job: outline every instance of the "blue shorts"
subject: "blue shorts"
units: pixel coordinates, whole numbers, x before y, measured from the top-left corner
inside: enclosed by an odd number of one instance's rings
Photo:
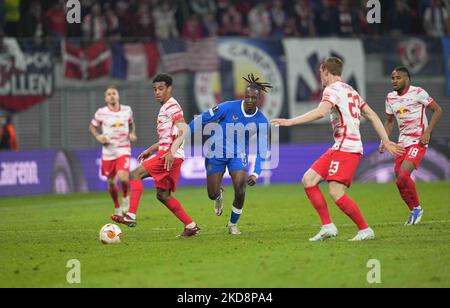
[[[240,171],[248,171],[248,162],[246,158],[242,159],[242,158],[218,159],[214,158],[210,159],[206,158],[205,161],[205,166],[208,175],[218,173],[225,172],[227,167],[229,172]]]

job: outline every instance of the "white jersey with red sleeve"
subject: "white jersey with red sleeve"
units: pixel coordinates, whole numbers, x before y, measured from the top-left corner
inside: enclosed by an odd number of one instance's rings
[[[333,130],[335,143],[332,148],[332,149],[344,152],[355,153],[363,153],[363,147],[360,132],[360,125],[361,109],[367,104],[355,90],[349,85],[343,82],[336,82],[326,87],[323,93],[322,101],[331,104],[332,108],[330,114],[331,123]]]
[[[428,123],[425,111],[428,106],[434,101],[425,90],[419,87],[410,86],[403,92],[405,93],[399,95],[398,92],[394,91],[388,94],[386,100],[386,113],[395,117],[397,121],[400,133],[399,138],[399,145],[406,148],[414,144],[418,144],[428,124]]]
[[[178,134],[178,128],[173,124],[184,117],[182,108],[176,100],[172,97],[164,103],[161,107],[158,117],[158,125],[157,125],[159,141],[159,151],[168,151],[171,147]],[[185,156],[184,151],[184,142],[179,148],[174,156],[178,158],[184,159]]]
[[[93,126],[97,127],[101,126],[102,130],[102,134],[108,138],[109,143],[104,145],[102,149],[102,160],[114,160],[126,155],[131,156],[131,146],[129,138],[129,124],[133,123],[133,116],[131,107],[123,105],[120,105],[120,110],[116,112],[111,110],[107,106],[97,110],[94,117],[91,122]]]

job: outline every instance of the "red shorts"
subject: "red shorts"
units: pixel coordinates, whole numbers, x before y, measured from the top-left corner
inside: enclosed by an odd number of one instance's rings
[[[362,157],[362,154],[356,153],[351,153],[345,152],[329,149],[326,153],[319,158],[311,167],[311,168],[324,178],[327,182],[334,181],[339,182],[349,187],[351,185],[353,177],[356,172],[357,168]]]
[[[183,159],[175,158],[173,165],[170,171],[167,171],[164,167],[165,159],[161,157],[167,153],[165,152],[159,152],[153,157],[147,160],[142,162],[142,166],[147,170],[151,177],[153,177],[155,184],[154,183],[155,188],[159,188],[167,191],[170,190],[175,193],[177,188],[179,178],[181,173],[181,166],[183,162]]]
[[[415,144],[410,146],[405,149],[406,153],[402,156],[400,156],[396,157],[395,162],[394,170],[397,175],[400,171],[401,166],[404,160],[409,161],[414,163],[416,170],[420,167],[421,162],[427,150],[427,147],[420,143],[421,144]]]
[[[101,166],[102,175],[105,176],[110,179],[114,178],[117,175],[118,171],[124,171],[129,172],[130,166],[130,156],[126,155],[125,155],[113,160],[102,160],[102,168]]]

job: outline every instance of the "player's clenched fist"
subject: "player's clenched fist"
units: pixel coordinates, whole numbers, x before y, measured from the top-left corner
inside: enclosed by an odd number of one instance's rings
[[[105,135],[101,134],[96,136],[96,140],[103,145],[105,145],[109,143],[109,140]]]

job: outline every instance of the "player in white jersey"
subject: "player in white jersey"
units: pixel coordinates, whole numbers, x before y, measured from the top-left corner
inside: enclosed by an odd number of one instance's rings
[[[369,120],[382,140],[387,150],[393,154],[403,154],[403,149],[390,141],[381,121],[377,115],[351,86],[343,82],[341,78],[343,64],[341,60],[333,56],[324,60],[320,67],[320,73],[322,84],[325,88],[322,100],[317,108],[307,113],[292,119],[278,119],[272,120],[272,124],[282,126],[290,126],[309,123],[324,118],[330,111],[330,118],[333,129],[335,142],[332,148],[316,161],[305,174],[302,180],[307,196],[321,218],[323,226],[318,234],[309,241],[322,241],[338,235],[338,231],[330,217],[325,199],[317,184],[325,180],[329,182],[329,194],[340,209],[355,222],[358,227],[359,231],[352,241],[370,240],[375,238],[374,232],[367,224],[357,204],[346,195],[346,189],[350,186],[363,152],[363,148],[360,135],[360,120],[361,114]]]
[[[115,86],[109,86],[105,91],[105,98],[106,106],[97,110],[94,117],[91,122],[89,128],[90,133],[95,137],[97,141],[103,145],[102,150],[102,175],[107,177],[108,185],[108,189],[113,200],[115,207],[114,213],[111,218],[115,221],[120,221],[127,212],[129,208],[129,174],[131,151],[131,143],[137,140],[132,110],[129,106],[121,105],[119,93]],[[121,183],[123,197],[121,205],[119,202],[119,191],[117,185],[118,179]],[[97,130],[101,126],[101,135]]]
[[[423,210],[420,203],[415,184],[411,177],[412,172],[419,167],[424,156],[433,130],[442,115],[442,109],[429,95],[425,90],[419,87],[412,86],[410,74],[408,69],[404,67],[398,67],[392,72],[391,79],[394,90],[387,95],[386,102],[386,117],[385,128],[389,136],[392,131],[395,118],[399,128],[399,144],[406,149],[406,154],[397,156],[395,160],[394,170],[396,178],[396,184],[402,198],[407,205],[410,211],[409,218],[405,225],[416,225],[421,221],[423,214]],[[429,126],[426,115],[426,108],[434,112]],[[384,152],[384,146],[380,145],[380,153]]]
[[[183,145],[188,127],[184,119],[183,111],[180,105],[172,96],[172,85],[173,81],[171,76],[164,74],[159,74],[153,81],[153,87],[156,100],[162,105],[158,115],[157,126],[159,142],[153,145],[143,152],[139,157],[141,164],[130,174],[131,186],[131,192],[130,209],[124,218],[124,223],[131,227],[136,226],[136,215],[139,203],[143,190],[142,180],[149,177],[153,177],[155,187],[157,191],[156,197],[162,203],[184,224],[184,230],[179,237],[188,237],[197,235],[200,230],[199,226],[189,217],[178,200],[171,195],[176,191],[178,182],[181,172],[181,166],[184,160],[184,154]]]

